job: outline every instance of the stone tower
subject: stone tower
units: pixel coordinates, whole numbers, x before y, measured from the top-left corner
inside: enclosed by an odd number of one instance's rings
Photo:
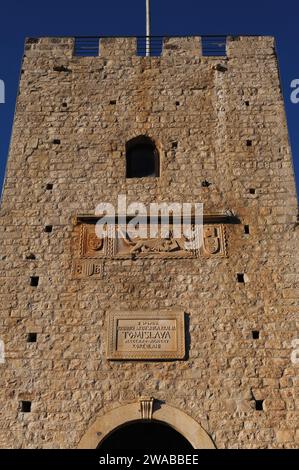
[[[287,128],[273,37],[229,37],[226,43],[226,57],[203,56],[200,37],[164,38],[161,57],[143,57],[136,54],[136,38],[101,38],[98,57],[76,57],[73,38],[27,39],[1,208],[1,313],[0,336],[5,353],[0,364],[0,448],[97,448],[120,426],[124,434],[132,421],[155,428],[160,441],[168,429],[174,429],[195,448],[290,448],[298,446],[298,372],[293,345],[299,334],[296,325],[298,256],[296,243],[297,201]],[[102,242],[94,236],[96,205],[104,201],[116,204],[120,193],[130,202],[202,202],[204,206],[204,245],[199,252],[186,252],[179,244],[170,249],[143,241],[138,245],[108,238]],[[133,175],[128,160],[140,146],[156,157],[154,174]],[[160,340],[163,327],[169,336],[169,342]]]

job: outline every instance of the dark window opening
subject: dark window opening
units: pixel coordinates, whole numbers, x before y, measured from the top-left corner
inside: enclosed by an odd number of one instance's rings
[[[245,282],[244,277],[244,273],[237,273],[237,280],[239,283],[243,283]]]
[[[27,338],[27,342],[32,343],[36,342],[37,340],[37,333],[28,333]]]
[[[21,401],[21,411],[24,412],[31,412],[31,401]]]
[[[63,102],[62,105],[63,107],[67,107],[67,103],[65,102]]]
[[[249,101],[245,101],[245,105],[248,106],[249,106]]]
[[[145,136],[140,136],[129,141],[126,146],[126,177],[129,178],[152,177],[159,177],[159,154],[154,144],[151,139]]]
[[[179,100],[178,102],[177,100],[175,104],[177,105],[175,106],[177,106],[181,105],[180,104]]]
[[[255,189],[253,188],[249,188],[249,193],[251,194],[255,194]]]
[[[263,401],[265,400],[255,400],[255,406],[257,411],[263,411]]]
[[[59,145],[61,143],[60,139],[54,139],[53,142],[53,144]]]
[[[209,181],[205,180],[201,182],[203,188],[204,187],[209,187],[211,184]]]
[[[47,185],[46,183],[46,190],[52,190],[53,188],[53,184],[52,183],[48,183]]]
[[[244,225],[244,232],[245,234],[249,234],[250,233],[249,226],[250,225]]]
[[[116,100],[110,100],[110,105],[115,105],[116,104]]]
[[[255,330],[256,331],[252,331],[252,338],[255,339],[259,339],[259,331]]]
[[[39,282],[39,277],[37,276],[31,276],[30,279],[30,286],[37,287]]]
[[[52,225],[47,225],[44,227],[44,231],[47,233],[51,233],[53,228]]]
[[[178,142],[174,141],[173,143],[172,141],[172,147],[173,149],[177,149],[178,145]]]
[[[249,147],[253,146],[252,145],[252,140],[246,140],[246,145]]]

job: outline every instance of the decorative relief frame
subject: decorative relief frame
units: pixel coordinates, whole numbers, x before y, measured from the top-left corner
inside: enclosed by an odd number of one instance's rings
[[[116,233],[116,237],[108,236],[102,240],[98,238],[95,231],[95,227],[99,217],[84,215],[75,217],[75,227],[73,235],[73,260],[72,277],[76,279],[90,278],[91,279],[102,279],[104,276],[104,261],[111,259],[117,260],[128,259],[187,259],[227,257],[226,223],[231,223],[232,216],[217,214],[212,215],[205,215],[203,219],[203,244],[200,249],[194,249],[190,248],[186,249],[183,238],[177,239],[170,235],[168,239],[162,238],[130,238],[129,233],[121,234],[117,224],[115,229]]]

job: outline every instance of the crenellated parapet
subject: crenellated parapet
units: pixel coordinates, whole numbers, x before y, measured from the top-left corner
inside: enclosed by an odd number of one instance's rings
[[[151,38],[152,50],[150,55],[165,57],[179,56],[191,58],[199,57],[203,55],[208,56],[210,55],[204,51],[203,41],[201,36],[191,36],[187,37],[156,37]],[[141,37],[99,37],[93,39],[93,57],[112,58],[120,58],[138,56],[145,56],[145,46],[140,46],[140,44],[145,44],[146,39]],[[27,58],[43,57],[60,58],[71,58],[76,55],[76,39],[71,37],[51,38],[41,37],[43,38],[29,38],[26,40],[25,53]],[[250,57],[255,56],[263,56],[272,55],[274,51],[274,38],[266,36],[223,36],[223,41],[226,42],[226,56],[230,58],[246,56]],[[214,50],[212,56],[217,56]],[[217,44],[215,48],[217,52]]]

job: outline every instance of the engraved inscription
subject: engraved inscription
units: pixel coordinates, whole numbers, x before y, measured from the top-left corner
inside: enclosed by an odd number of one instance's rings
[[[114,312],[110,313],[108,321],[108,336],[107,353],[108,359],[120,360],[127,359],[182,359],[185,355],[184,313],[180,311],[163,311],[153,312]]]
[[[135,351],[141,349],[147,350],[156,349],[161,349],[164,351],[175,351],[177,346],[176,333],[177,327],[175,319],[170,319],[160,320],[156,319],[148,320],[119,319],[117,322],[117,351]]]

